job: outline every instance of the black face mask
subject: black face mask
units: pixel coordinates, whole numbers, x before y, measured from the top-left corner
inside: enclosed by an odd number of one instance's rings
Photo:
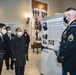
[[[27,34],[27,32],[24,32],[24,34]]]
[[[68,23],[68,19],[67,21],[65,16],[63,19],[65,23]]]

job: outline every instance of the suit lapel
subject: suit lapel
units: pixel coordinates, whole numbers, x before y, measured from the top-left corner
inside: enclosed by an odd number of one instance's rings
[[[0,36],[0,39],[3,44],[4,42],[3,37]]]
[[[8,34],[6,34],[6,37],[9,41],[9,38]]]

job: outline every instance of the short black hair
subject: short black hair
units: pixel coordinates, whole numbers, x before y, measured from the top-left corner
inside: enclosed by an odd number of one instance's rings
[[[20,28],[16,28],[15,32],[16,31],[17,32]]]
[[[0,23],[0,28],[2,28],[3,26],[7,26],[3,23]]]
[[[12,27],[8,26],[7,25],[6,30],[9,28],[12,29],[10,28]]]
[[[72,10],[76,11],[76,9],[72,7],[71,7],[67,9],[66,8],[65,12],[68,11]]]

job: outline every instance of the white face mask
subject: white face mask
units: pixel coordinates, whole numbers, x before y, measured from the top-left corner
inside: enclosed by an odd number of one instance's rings
[[[25,36],[27,36],[26,33]]]
[[[2,34],[6,34],[6,30],[4,29],[2,29]]]
[[[16,33],[20,36],[22,36],[23,33],[21,32]]]
[[[11,30],[9,30],[8,33],[11,33]]]

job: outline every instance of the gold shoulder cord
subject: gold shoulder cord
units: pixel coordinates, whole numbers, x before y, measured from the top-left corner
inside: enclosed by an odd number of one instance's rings
[[[67,72],[67,75],[70,75],[70,72]]]

